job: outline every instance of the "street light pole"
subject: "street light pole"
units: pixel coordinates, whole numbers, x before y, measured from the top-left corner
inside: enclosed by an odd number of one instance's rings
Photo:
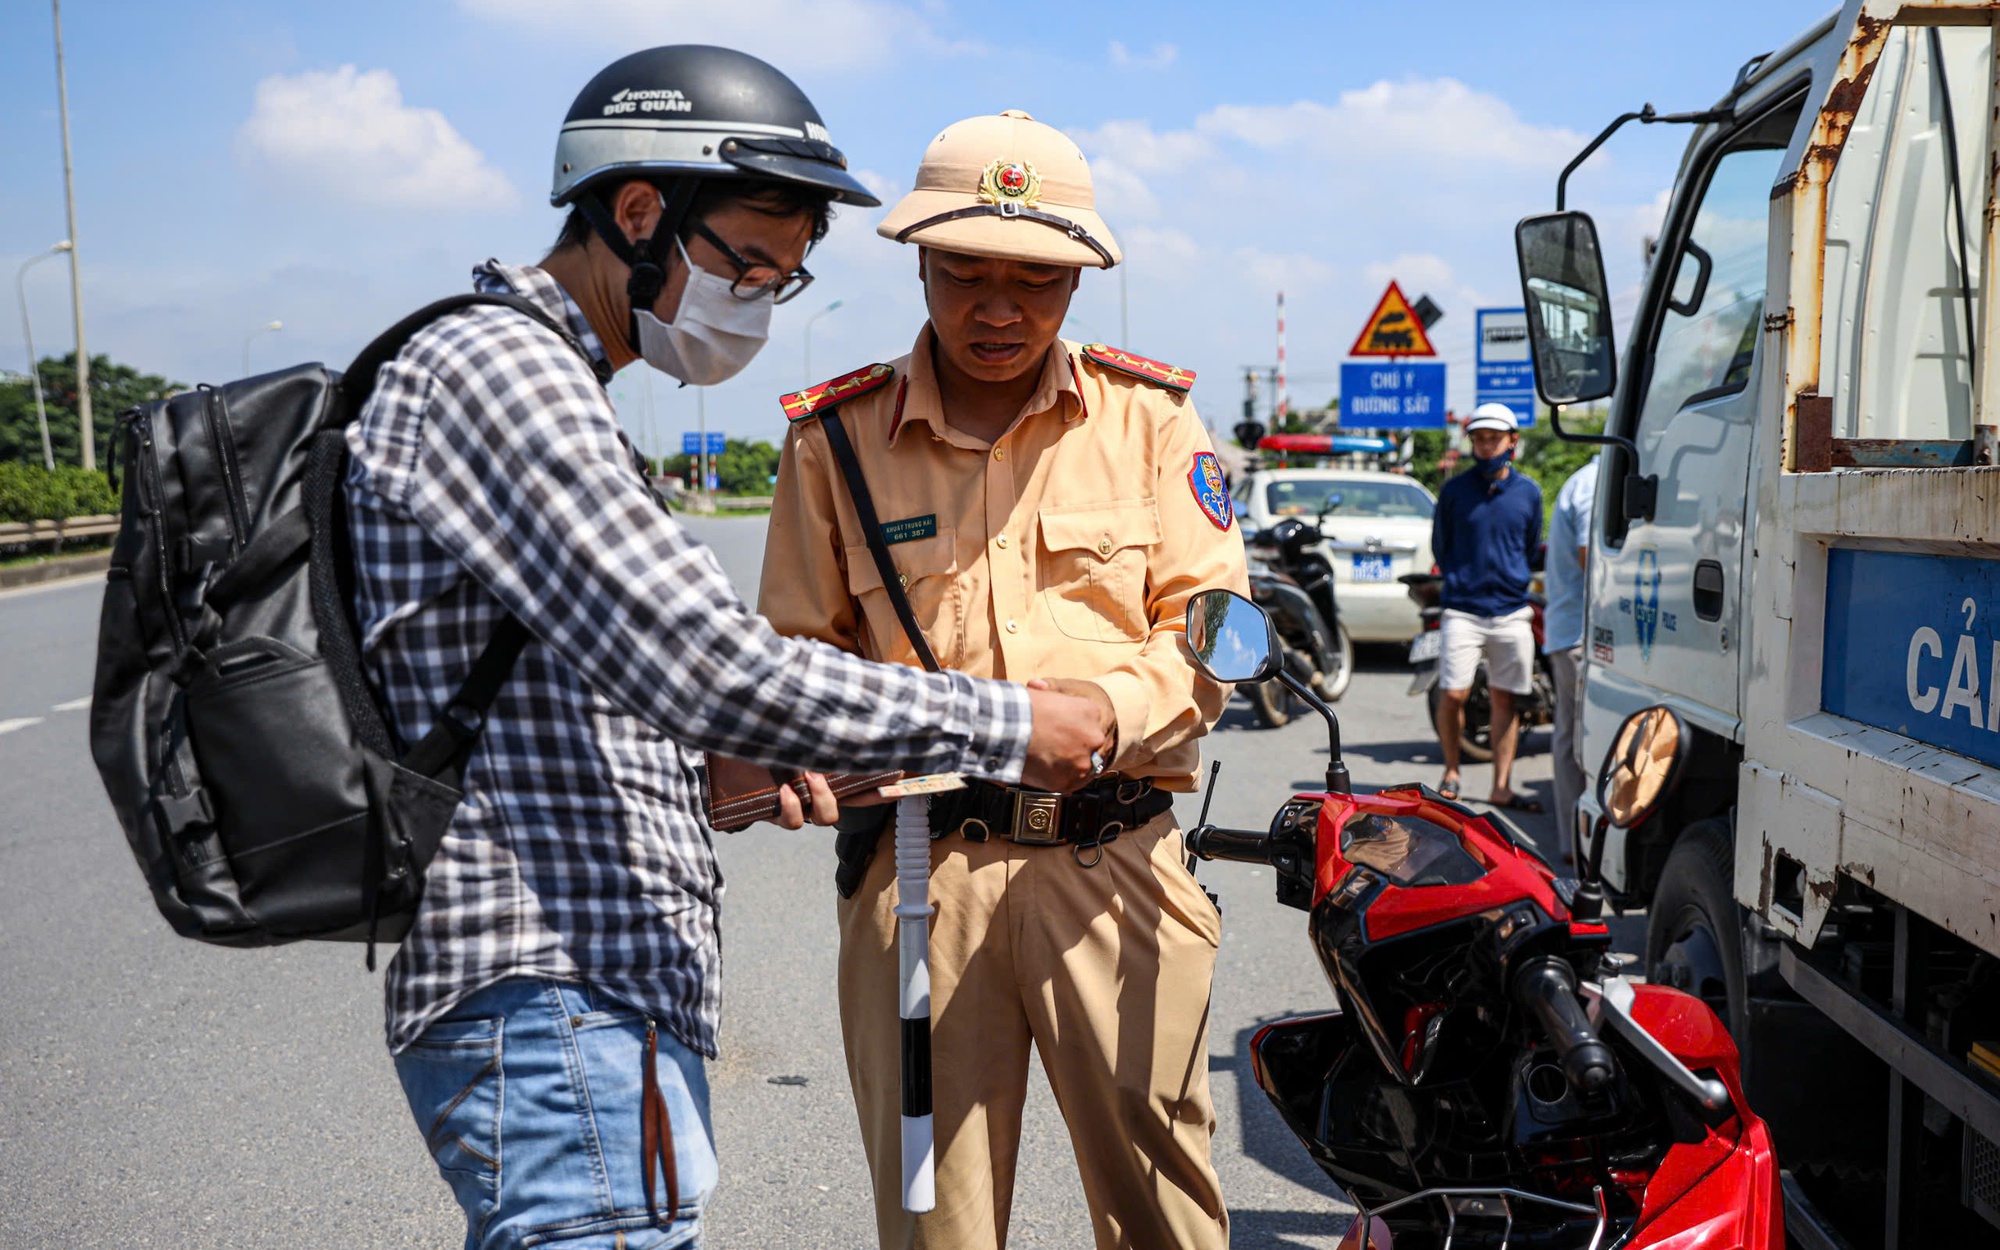
[[[250,373],[250,366],[249,359],[251,342],[261,333],[282,331],[284,322],[275,319],[245,335],[243,343],[242,368],[241,376],[247,378]]]
[[[843,306],[843,300],[836,299],[824,308],[808,317],[804,329],[804,371],[805,375],[803,385],[809,387],[813,385],[813,375],[811,363],[811,335],[813,324],[819,319]]]
[[[24,340],[26,346],[46,468],[52,471],[55,466],[46,414],[43,390],[40,382],[38,359],[33,345],[28,305],[25,293],[25,278],[29,268],[36,263],[71,250],[70,240],[62,240],[43,252],[31,257],[20,266],[17,275],[17,291],[20,307]]]
[[[53,19],[61,128],[70,266],[77,363],[77,400],[82,466],[93,471],[96,467],[95,440],[89,374],[89,357],[85,339],[84,312],[78,255],[75,245],[77,236],[73,183],[73,167],[66,94],[66,84],[60,20],[60,0],[51,0]]]

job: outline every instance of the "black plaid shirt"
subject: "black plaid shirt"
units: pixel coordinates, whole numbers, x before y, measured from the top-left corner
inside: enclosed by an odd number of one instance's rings
[[[718,911],[723,885],[700,806],[693,748],[822,770],[960,771],[1018,781],[1031,723],[1021,687],[864,662],[824,645],[779,637],[740,601],[711,552],[685,532],[649,493],[593,370],[552,332],[511,309],[485,306],[450,315],[420,332],[388,366],[347,440],[354,459],[347,483],[364,654],[403,741],[416,742],[509,610],[534,634],[493,708],[465,775],[465,797],[429,871],[422,909],[386,976],[388,1044],[398,1052],[463,997],[502,978],[526,974],[586,982],[648,1013],[694,1050],[714,1056],[719,994]],[[474,272],[478,290],[518,292],[564,320],[596,359],[603,351],[579,309],[544,271],[488,263]]]

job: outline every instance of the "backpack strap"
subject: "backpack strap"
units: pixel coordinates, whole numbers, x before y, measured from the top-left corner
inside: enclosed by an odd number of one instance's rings
[[[455,695],[442,708],[429,732],[402,758],[403,767],[436,779],[441,773],[462,768],[483,728],[485,715],[510,675],[520,653],[532,635],[518,619],[510,614],[502,619]]]
[[[406,316],[362,348],[343,376],[341,395],[343,425],[356,419],[374,387],[378,368],[394,359],[415,334],[441,317],[472,307],[491,305],[514,309],[560,336],[588,365],[601,384],[608,384],[611,374],[608,362],[593,360],[569,328],[549,315],[541,306],[522,296],[511,294],[463,293],[440,299]]]
[[[401,758],[403,766],[435,780],[462,769],[484,726],[485,717],[532,635],[511,613],[502,619],[458,690],[442,708],[429,732]],[[438,300],[406,316],[363,348],[343,376],[341,391],[342,425],[355,420],[372,392],[380,367],[393,359],[419,331],[440,318],[468,308],[490,305],[513,309],[553,332],[590,366],[600,385],[609,382],[609,363],[592,359],[575,333],[533,301],[515,294],[463,293]],[[358,646],[353,657],[355,671],[359,670]]]

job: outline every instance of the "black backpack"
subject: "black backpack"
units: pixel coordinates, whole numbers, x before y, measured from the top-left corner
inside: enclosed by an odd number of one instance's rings
[[[92,755],[158,907],[178,934],[226,946],[259,946],[305,939],[366,941],[372,970],[375,941],[398,941],[406,934],[420,900],[424,875],[461,797],[460,776],[489,708],[529,636],[516,619],[506,618],[424,739],[405,751],[361,665],[343,490],[348,462],[345,434],[373,387],[377,368],[393,358],[415,332],[442,315],[480,304],[509,306],[547,326],[583,355],[571,333],[524,298],[467,294],[438,301],[406,318],[367,346],[344,376],[316,363],[172,397],[122,413],[118,428],[123,507],[102,609],[91,713]]]

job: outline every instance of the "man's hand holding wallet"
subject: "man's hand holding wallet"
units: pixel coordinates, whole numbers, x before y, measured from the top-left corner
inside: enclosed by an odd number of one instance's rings
[[[776,770],[712,753],[707,757],[709,823],[718,830],[733,832],[759,821],[771,821],[792,830],[808,822],[828,826],[838,819],[840,804],[862,806],[893,801],[876,794],[880,787],[901,779],[900,772],[827,775]],[[1021,782],[1024,787],[1067,793],[1099,775],[1116,750],[1116,730],[1109,699],[1095,683],[1070,679],[1038,679],[1027,684],[1032,710],[1031,736]]]

